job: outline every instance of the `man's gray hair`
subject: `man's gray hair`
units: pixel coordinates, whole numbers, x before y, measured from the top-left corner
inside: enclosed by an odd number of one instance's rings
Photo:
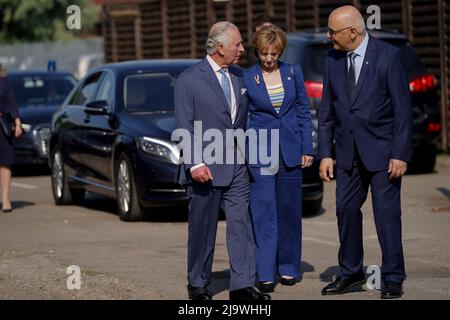
[[[229,41],[229,36],[227,33],[227,29],[234,29],[239,30],[233,23],[226,21],[218,22],[213,25],[210,30],[208,36],[206,43],[206,50],[208,55],[212,55],[217,52],[217,48],[220,43],[224,46],[227,46]]]

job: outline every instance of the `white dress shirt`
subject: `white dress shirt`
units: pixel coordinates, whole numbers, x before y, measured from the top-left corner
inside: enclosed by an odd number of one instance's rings
[[[357,83],[362,67],[367,47],[369,39],[368,33],[366,31],[364,39],[356,49],[352,51],[347,53],[347,60],[348,70],[350,67],[350,61],[349,54],[352,52],[356,53],[355,62],[355,77],[356,83]]]

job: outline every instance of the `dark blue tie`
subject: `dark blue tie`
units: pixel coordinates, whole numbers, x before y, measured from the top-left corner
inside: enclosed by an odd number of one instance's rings
[[[349,60],[349,68],[347,78],[349,91],[349,95],[352,102],[353,102],[355,96],[356,90],[356,82],[355,63],[355,59],[357,55],[355,52],[351,52],[348,54]]]
[[[221,84],[223,90],[227,101],[231,112],[231,87],[229,79],[227,75],[226,76],[226,72],[223,68],[219,70],[219,73],[222,75]]]

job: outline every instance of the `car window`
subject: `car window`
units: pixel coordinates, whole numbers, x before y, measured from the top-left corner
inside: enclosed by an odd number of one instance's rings
[[[47,75],[15,75],[8,77],[14,92],[17,103],[21,108],[28,107],[45,106],[58,105],[62,104],[68,95],[76,84],[76,80],[73,76],[61,74],[60,75],[52,74]]]
[[[102,74],[102,72],[99,72],[92,75],[85,80],[80,88],[75,92],[70,101],[69,104],[76,105],[83,105],[93,100],[100,77]]]
[[[99,86],[99,89],[95,100],[106,100],[110,109],[113,107],[114,92],[113,87],[113,82],[114,78],[112,73],[108,72],[107,72],[103,78]]]
[[[152,112],[165,112],[174,110],[174,94],[175,76],[168,73],[149,73],[145,74],[140,74],[130,75],[125,78],[124,93],[124,99],[125,109],[129,112]]]
[[[328,50],[332,48],[332,44],[317,44],[306,47],[305,52],[300,62],[301,66],[306,78],[315,78],[318,76],[323,77],[325,57]],[[410,77],[424,73],[425,69],[420,59],[413,48],[410,43],[403,39],[379,39],[385,41],[399,48],[400,49],[401,59]]]

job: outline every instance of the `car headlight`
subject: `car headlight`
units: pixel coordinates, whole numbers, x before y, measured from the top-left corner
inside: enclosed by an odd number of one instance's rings
[[[30,132],[32,128],[33,127],[29,124],[22,123],[21,126],[24,132]]]
[[[136,142],[139,149],[146,153],[155,157],[162,161],[175,164],[180,164],[180,153],[177,147],[174,143],[154,138],[146,137],[140,137],[136,138]]]

